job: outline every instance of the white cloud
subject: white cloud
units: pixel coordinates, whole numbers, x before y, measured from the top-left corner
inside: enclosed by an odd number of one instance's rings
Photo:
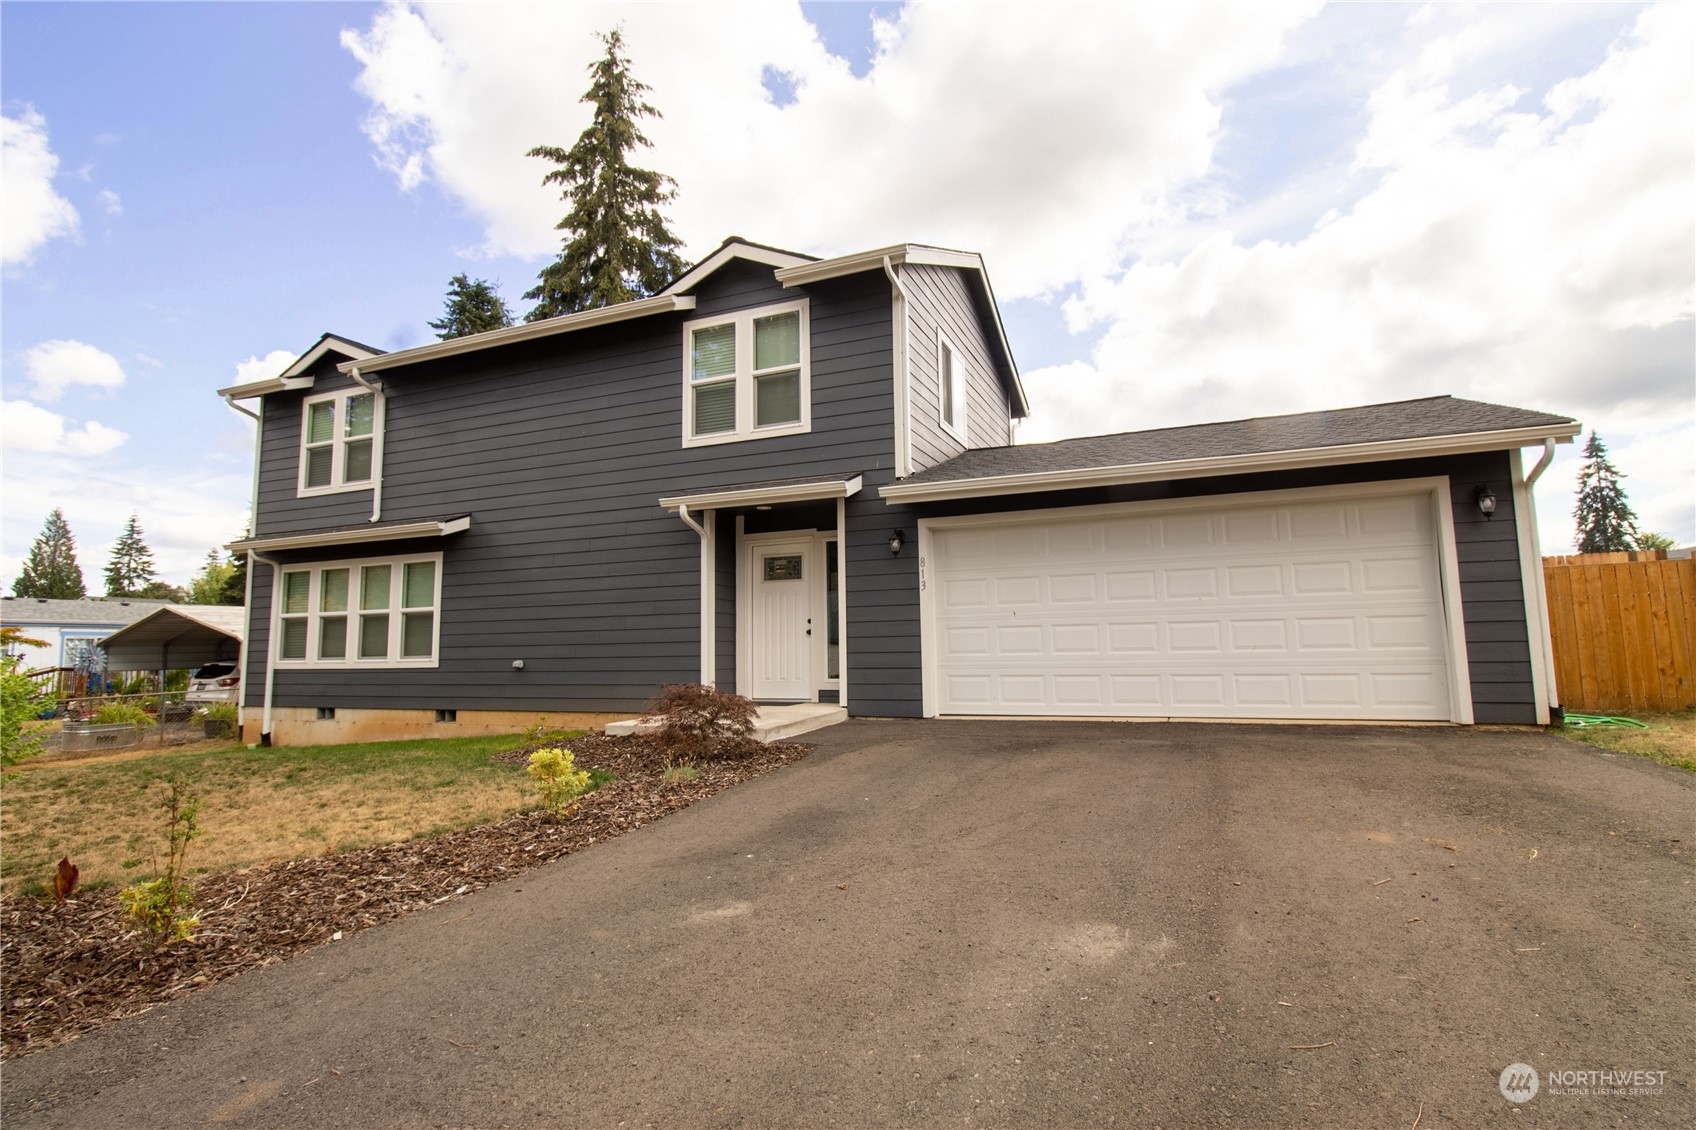
[[[4,447],[8,451],[80,457],[106,454],[121,445],[128,437],[126,433],[94,421],[88,421],[79,428],[71,428],[66,417],[21,400],[4,402]]]
[[[295,360],[298,354],[291,350],[279,349],[268,353],[263,357],[251,356],[245,361],[237,362],[235,366],[236,376],[235,383],[239,384],[274,378],[286,370]]]
[[[23,355],[25,368],[31,380],[33,394],[42,400],[56,401],[71,387],[80,385],[110,391],[118,389],[126,379],[124,371],[116,358],[92,345],[72,340],[51,340],[31,347]]]
[[[1642,453],[1633,491],[1651,522],[1689,538],[1693,481],[1692,320],[1696,312],[1696,93],[1690,7],[1648,9],[1593,70],[1556,84],[1536,106],[1503,86],[1457,95],[1443,59],[1474,63],[1481,48],[1473,30],[1438,39],[1415,63],[1388,76],[1372,95],[1354,163],[1375,176],[1371,189],[1297,239],[1243,244],[1222,229],[1174,254],[1144,257],[1067,304],[1073,330],[1102,333],[1090,361],[1026,374],[1037,414],[1025,431],[1026,440],[1443,394],[1575,414],[1622,452]],[[1510,37],[1496,37],[1494,47],[1511,51]],[[1563,528],[1544,513],[1545,533]]]
[[[1166,195],[1207,169],[1220,110],[1215,94],[1275,58],[1285,31],[1307,17],[1312,5],[1077,5],[1062,18],[1038,5],[997,6],[993,20],[969,5],[910,5],[878,30],[879,52],[864,79],[826,51],[797,5],[638,5],[613,9],[586,5],[444,6],[390,4],[365,31],[344,31],[343,44],[364,67],[356,85],[374,104],[365,130],[404,190],[432,181],[484,222],[487,253],[541,256],[557,250],[558,191],[539,186],[547,165],[523,155],[534,144],[570,144],[587,124],[589,109],[576,100],[589,81],[581,68],[600,52],[592,32],[622,21],[636,73],[666,118],[643,125],[656,147],[642,160],[678,178],[680,192],[671,214],[692,253],[702,253],[731,232],[812,252],[837,253],[910,238],[985,251],[1003,297],[1043,292],[1112,268],[1127,239],[1167,208]],[[767,66],[796,79],[795,102],[777,108],[760,82]]]
[[[97,199],[103,209],[107,214],[115,217],[123,215],[123,206],[120,194],[110,189],[102,189],[97,195]]]
[[[29,263],[40,246],[56,237],[77,235],[80,219],[74,206],[54,190],[53,183],[60,161],[50,148],[46,120],[31,106],[25,105],[19,117],[0,116],[0,180],[3,184],[4,225],[0,225],[0,262],[9,265]]]

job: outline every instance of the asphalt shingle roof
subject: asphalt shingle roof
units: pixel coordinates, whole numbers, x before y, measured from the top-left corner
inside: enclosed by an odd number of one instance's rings
[[[1070,439],[1045,443],[974,449],[903,480],[904,485],[1150,464],[1181,460],[1217,458],[1458,435],[1574,423],[1571,417],[1444,396],[1383,404]]]
[[[118,598],[69,600],[7,596],[0,603],[0,621],[10,624],[65,625],[127,625],[162,608],[173,607],[172,602],[134,598]]]

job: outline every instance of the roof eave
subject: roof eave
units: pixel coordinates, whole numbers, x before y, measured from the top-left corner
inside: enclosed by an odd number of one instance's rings
[[[578,330],[650,316],[695,309],[694,296],[662,295],[601,307],[482,333],[454,338],[411,349],[382,354],[368,361],[351,361],[337,367],[343,373],[357,369],[362,375],[506,345],[529,341]]]
[[[1185,460],[1174,460],[1100,468],[1088,468],[919,483],[893,483],[879,488],[879,496],[889,503],[910,503],[1134,484],[1145,482],[1257,473],[1311,467],[1502,450],[1538,444],[1550,439],[1569,444],[1582,428],[1574,421],[1555,426],[1545,425],[1487,432]]]
[[[227,543],[226,547],[233,552],[276,552],[300,549],[314,549],[433,537],[444,537],[467,530],[472,525],[469,515],[461,518],[402,523],[377,529],[360,528],[305,534],[250,538]]]
[[[218,395],[225,398],[246,399],[281,392],[308,389],[314,386],[314,378],[308,377],[279,377],[266,380],[250,382],[217,390]]]

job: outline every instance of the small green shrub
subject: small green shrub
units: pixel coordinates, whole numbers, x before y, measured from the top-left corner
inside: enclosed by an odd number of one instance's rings
[[[188,844],[203,833],[196,821],[200,802],[188,789],[187,783],[179,778],[167,782],[167,794],[161,806],[166,810],[167,861],[163,873],[150,880],[120,890],[120,902],[125,915],[147,932],[158,947],[192,939],[199,918],[187,912],[193,895],[186,881],[185,863]]]
[[[725,739],[746,739],[753,733],[757,707],[750,699],[700,684],[666,684],[646,705],[646,717],[660,722],[655,735],[662,745],[679,753],[707,756]]]
[[[529,747],[552,747],[559,746],[571,736],[572,732],[558,726],[549,726],[547,716],[542,715],[529,728],[524,731],[516,748],[521,749]]]
[[[546,809],[554,820],[563,821],[575,812],[579,796],[588,791],[591,781],[591,773],[576,768],[574,756],[570,750],[556,747],[534,751],[528,759],[527,772],[537,783],[537,788]]]
[[[668,759],[662,773],[662,780],[668,784],[695,781],[702,775],[700,769],[694,765],[686,763],[674,764]]]
[[[0,658],[0,767],[7,769],[40,752],[45,742],[45,733],[38,728],[25,732],[25,725],[39,718],[44,710],[50,708],[54,701],[51,688],[23,674],[20,668],[21,661],[13,657]]]
[[[157,719],[140,705],[132,702],[119,701],[102,704],[96,711],[93,720],[97,724],[119,724],[126,723],[147,726],[156,724]]]
[[[238,722],[239,715],[237,706],[230,702],[214,702],[205,707],[202,712],[202,720],[205,733],[208,737],[228,736],[234,733]]]

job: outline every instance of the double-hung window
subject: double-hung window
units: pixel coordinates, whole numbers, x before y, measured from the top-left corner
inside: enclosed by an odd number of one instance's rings
[[[378,447],[381,433],[380,406],[373,394],[360,388],[309,397],[303,408],[299,493],[303,495],[370,488],[379,455]]]
[[[950,341],[939,332],[937,336],[937,361],[939,408],[940,421],[944,428],[962,442],[966,442],[966,428],[967,408],[963,367]]]
[[[687,322],[684,328],[684,445],[695,446],[810,431],[810,375],[807,300],[802,300]]]
[[[436,666],[442,555],[425,556],[322,563],[284,567],[279,581],[276,658],[280,664],[350,667],[375,666]]]

